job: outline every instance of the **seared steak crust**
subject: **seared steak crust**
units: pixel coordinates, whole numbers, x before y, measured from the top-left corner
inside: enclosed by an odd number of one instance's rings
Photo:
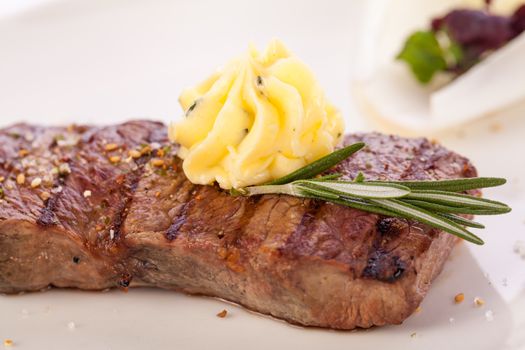
[[[218,297],[241,304],[253,310],[303,325],[345,329],[400,323],[416,309],[441,268],[456,240],[453,236],[411,221],[389,218],[327,203],[284,196],[267,195],[255,198],[233,197],[214,186],[196,186],[185,179],[174,147],[169,147],[163,124],[146,121],[134,121],[114,126],[100,127],[75,126],[62,128],[16,125],[0,131],[0,292],[9,293],[40,290],[49,286],[97,290],[115,287],[153,286]],[[344,144],[365,141],[368,147],[337,167],[336,171],[351,179],[361,171],[370,179],[432,179],[476,176],[476,171],[468,160],[425,139],[409,139],[372,133],[347,135]]]

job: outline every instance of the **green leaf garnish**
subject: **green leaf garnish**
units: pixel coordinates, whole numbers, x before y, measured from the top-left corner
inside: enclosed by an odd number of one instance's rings
[[[433,77],[436,72],[445,70],[447,68],[447,64],[444,52],[440,46],[434,32],[430,31],[417,31],[410,36],[406,41],[403,48],[396,58],[403,61],[404,61],[409,65],[416,78],[422,83],[428,83]]]
[[[484,243],[479,237],[468,231],[465,227],[483,229],[483,225],[458,215],[495,215],[507,213],[512,210],[506,204],[499,202],[465,194],[457,193],[471,190],[502,185],[506,183],[506,179],[496,178],[470,178],[446,180],[416,181],[366,181],[363,174],[359,173],[353,181],[341,180],[342,174],[318,175],[333,167],[364,147],[364,143],[357,143],[332,153],[286,176],[263,185],[230,190],[231,194],[249,196],[267,194],[281,194],[324,201],[386,216],[404,218],[420,222],[462,238],[470,242],[480,245]]]
[[[471,55],[466,55],[462,46],[452,38],[447,30],[440,30],[436,31],[417,31],[408,37],[402,49],[396,58],[407,63],[418,80],[423,84],[430,82],[436,73],[442,71],[447,71],[457,75],[465,71],[477,62],[477,60],[472,60]]]

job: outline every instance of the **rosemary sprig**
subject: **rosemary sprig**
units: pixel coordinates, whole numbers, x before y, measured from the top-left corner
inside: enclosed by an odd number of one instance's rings
[[[507,180],[499,178],[470,178],[447,180],[415,181],[367,181],[361,172],[353,181],[341,180],[342,174],[318,175],[333,167],[364,147],[364,143],[357,143],[332,153],[284,177],[262,185],[233,190],[232,194],[249,196],[267,194],[282,194],[325,201],[387,216],[404,218],[418,221],[452,234],[479,245],[484,244],[482,240],[464,227],[483,229],[483,225],[459,215],[496,215],[510,212],[511,208],[503,203],[460,193],[470,190],[503,185]]]

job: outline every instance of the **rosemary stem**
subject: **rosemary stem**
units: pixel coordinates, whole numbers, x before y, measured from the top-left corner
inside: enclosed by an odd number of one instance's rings
[[[276,194],[285,194],[298,197],[304,197],[301,192],[297,190],[293,183],[278,185],[269,185],[253,186],[245,188],[249,195]]]

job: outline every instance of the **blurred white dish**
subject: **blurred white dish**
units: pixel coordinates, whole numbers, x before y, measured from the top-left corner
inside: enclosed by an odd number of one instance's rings
[[[445,83],[438,78],[426,87],[417,81],[405,63],[395,59],[407,37],[415,31],[428,29],[431,19],[446,14],[448,10],[470,6],[481,6],[483,1],[465,0],[425,1],[413,0],[373,0],[367,2],[367,6],[361,46],[358,52],[360,56],[358,69],[361,73],[354,85],[354,93],[365,114],[393,130],[400,130],[411,133],[434,132],[452,127],[463,126],[473,120],[498,113],[518,104],[525,106],[525,71],[519,69],[525,50],[525,35],[521,35],[455,80]],[[495,9],[501,12],[516,7],[517,0],[495,1]]]

